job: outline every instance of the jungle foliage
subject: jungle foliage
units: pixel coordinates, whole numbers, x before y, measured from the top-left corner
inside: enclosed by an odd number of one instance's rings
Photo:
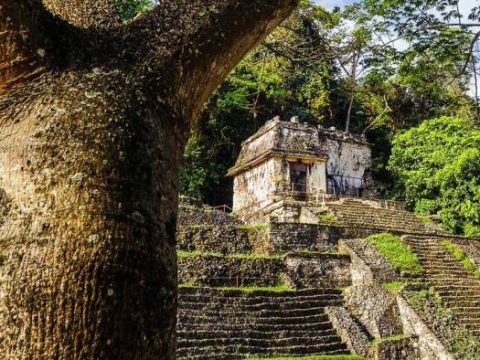
[[[419,126],[397,134],[393,140],[393,150],[388,168],[397,176],[396,192],[401,199],[404,195],[410,206],[417,212],[428,214],[438,214],[444,226],[451,231],[472,236],[480,236],[480,129],[470,121],[458,118],[446,117],[442,117],[425,121]]]
[[[237,67],[211,98],[203,116],[193,130],[184,155],[184,166],[179,179],[181,193],[215,205],[231,202],[232,180],[225,177],[228,168],[234,164],[242,142],[268,120],[279,114],[284,120],[296,115],[302,121],[366,134],[373,147],[373,171],[377,188],[383,197],[408,201],[412,209],[425,214],[438,214],[446,227],[456,233],[478,234],[479,218],[478,176],[476,143],[468,143],[476,138],[478,115],[478,42],[480,27],[480,10],[474,7],[466,19],[457,0],[428,1],[376,0],[363,0],[341,9],[328,10],[304,0],[297,11]],[[125,20],[148,8],[154,0],[118,0]],[[423,140],[415,140],[421,135]]]

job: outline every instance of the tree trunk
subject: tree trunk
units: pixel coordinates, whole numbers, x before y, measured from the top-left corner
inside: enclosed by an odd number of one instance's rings
[[[188,0],[162,1],[156,9],[126,25],[120,25],[109,0],[3,0],[0,8],[0,359],[175,359],[176,277],[175,235],[177,206],[177,175],[190,124],[198,118],[204,102],[237,62],[287,15],[295,5],[294,0]]]

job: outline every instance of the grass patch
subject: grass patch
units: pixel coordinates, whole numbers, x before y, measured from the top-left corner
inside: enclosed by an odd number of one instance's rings
[[[428,214],[421,213],[417,213],[416,215],[419,220],[425,224],[430,225],[434,225],[435,223]]]
[[[317,217],[320,223],[332,223],[337,221],[335,220],[337,220],[335,216],[329,212],[318,213]]]
[[[177,258],[200,257],[211,256],[224,258],[227,259],[274,259],[279,260],[283,259],[286,255],[276,254],[271,255],[259,253],[230,254],[226,254],[210,252],[193,251],[189,251],[177,250]]]
[[[463,264],[464,268],[475,276],[480,279],[480,270],[475,264],[472,259],[470,259],[466,253],[458,246],[450,241],[444,239],[441,243],[446,249],[450,251],[455,258]]]
[[[402,282],[389,282],[383,284],[383,287],[390,291],[394,293],[398,293],[401,292],[406,285],[406,283]]]
[[[273,360],[289,360],[293,359],[298,360],[364,360],[365,358],[354,355],[316,355],[312,356],[303,356],[297,357],[293,356],[287,357],[271,357],[267,358],[263,357],[264,358],[252,357],[247,357],[247,359],[252,360],[266,360],[264,359]]]
[[[285,255],[278,254],[274,254],[270,255],[258,253],[247,253],[245,254],[233,254],[225,256],[226,258],[247,259],[275,259],[279,260],[284,259]]]
[[[245,230],[263,230],[271,228],[269,224],[246,224],[248,225],[244,225],[238,226],[238,229]]]
[[[177,250],[177,257],[179,258],[198,257],[203,256],[207,256],[224,257],[224,255],[220,253],[206,253],[198,251],[194,251],[188,252],[190,251]]]
[[[272,292],[280,292],[293,291],[294,289],[286,285],[279,285],[275,286],[250,286],[228,287],[215,287],[215,289],[221,290],[225,290],[229,291],[231,290],[249,292],[265,291]]]
[[[372,340],[371,343],[372,345],[376,345],[387,341],[398,341],[403,340],[411,336],[403,334],[397,334],[399,335],[395,335],[384,338],[377,338]]]
[[[402,242],[400,238],[389,233],[382,233],[369,236],[366,240],[376,247],[378,251],[382,254],[393,267],[401,272],[401,274],[409,276],[416,276],[421,275],[424,271],[415,253],[413,253],[409,247]]]

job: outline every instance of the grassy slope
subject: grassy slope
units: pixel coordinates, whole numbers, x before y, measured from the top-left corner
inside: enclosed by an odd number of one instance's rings
[[[402,242],[400,238],[388,233],[382,233],[370,236],[367,239],[371,244],[375,246],[380,253],[383,254],[391,265],[405,275],[420,275],[424,271],[415,253],[406,245]]]

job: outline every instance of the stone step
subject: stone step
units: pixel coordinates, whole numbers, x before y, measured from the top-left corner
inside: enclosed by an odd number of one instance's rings
[[[179,297],[188,296],[199,296],[204,298],[208,296],[212,297],[213,296],[225,298],[250,298],[271,300],[272,299],[283,299],[304,297],[326,295],[333,296],[335,295],[342,296],[342,290],[328,288],[318,289],[304,289],[278,292],[265,290],[251,291],[244,291],[241,289],[230,289],[228,290],[212,288],[184,287],[179,287]]]
[[[177,345],[178,349],[195,347],[193,348],[210,347],[221,347],[239,344],[263,348],[290,347],[297,346],[308,347],[312,345],[320,345],[339,344],[339,338],[337,335],[313,336],[312,335],[308,336],[285,338],[252,338],[246,337],[241,334],[243,336],[237,337],[220,338],[220,337],[205,339],[181,339],[177,340]]]
[[[228,309],[193,309],[180,307],[178,311],[178,318],[197,316],[195,317],[212,317],[216,316],[222,318],[228,319],[232,318],[241,318],[245,317],[254,320],[261,318],[268,317],[289,318],[293,318],[313,316],[324,313],[324,311],[326,306],[301,309],[282,309],[278,310],[265,308],[260,310],[246,309],[243,307]]]
[[[281,333],[291,331],[297,331],[316,332],[329,330],[334,328],[329,321],[317,321],[319,322],[296,324],[259,324],[249,325],[248,330],[251,330],[265,332],[274,332]],[[246,330],[244,323],[237,323],[233,324],[229,323],[222,323],[218,321],[202,322],[201,323],[188,321],[179,322],[178,326],[178,330],[185,333],[199,331],[214,331],[218,330],[238,333]]]
[[[315,336],[321,337],[328,336],[335,336],[337,335],[333,327],[328,328],[315,331],[307,330],[299,330],[295,329],[291,330],[284,330],[264,331],[253,329],[243,329],[237,328],[237,330],[232,330],[228,331],[223,329],[207,330],[178,330],[176,335],[180,338],[187,339],[210,339],[218,337],[219,338],[233,338],[241,336],[246,338],[265,339],[296,338],[301,338]]]
[[[292,304],[313,302],[320,301],[335,301],[343,299],[340,294],[322,294],[318,295],[314,295],[280,298],[282,297],[250,296],[250,295],[243,297],[230,297],[202,295],[183,295],[179,297],[179,303],[189,303],[212,304],[220,303],[225,305],[230,304],[249,305],[262,304],[266,303],[268,304],[289,306]]]
[[[227,302],[213,302],[209,303],[201,302],[192,302],[180,300],[179,303],[179,307],[185,309],[197,310],[230,309],[233,307],[241,307],[246,310],[259,311],[263,309],[278,310],[297,310],[339,305],[342,303],[341,299],[331,299],[325,298],[323,299],[306,300],[283,302],[273,302],[269,303],[265,302],[249,302],[245,303],[240,301],[236,302],[231,301]]]
[[[186,322],[191,323],[216,322],[221,321],[224,325],[225,323],[236,324],[252,324],[252,326],[275,324],[284,324],[297,325],[317,323],[328,321],[328,316],[324,314],[319,314],[315,315],[294,317],[275,317],[271,316],[267,317],[241,318],[237,317],[233,318],[225,318],[214,316],[201,316],[191,315],[185,318],[181,316],[179,318],[179,322],[182,323]]]
[[[299,345],[300,346],[278,347],[268,347],[268,348],[249,345],[239,344],[230,345],[218,347],[219,346],[207,346],[199,348],[177,348],[177,356],[180,358],[184,357],[190,359],[194,356],[212,354],[216,354],[216,359],[225,359],[225,354],[236,354],[238,355],[243,354],[241,358],[245,358],[245,354],[272,355],[278,356],[299,355],[328,354],[328,355],[339,354],[347,354],[349,353],[344,344],[340,342],[335,343],[325,344],[319,344],[307,346]]]

